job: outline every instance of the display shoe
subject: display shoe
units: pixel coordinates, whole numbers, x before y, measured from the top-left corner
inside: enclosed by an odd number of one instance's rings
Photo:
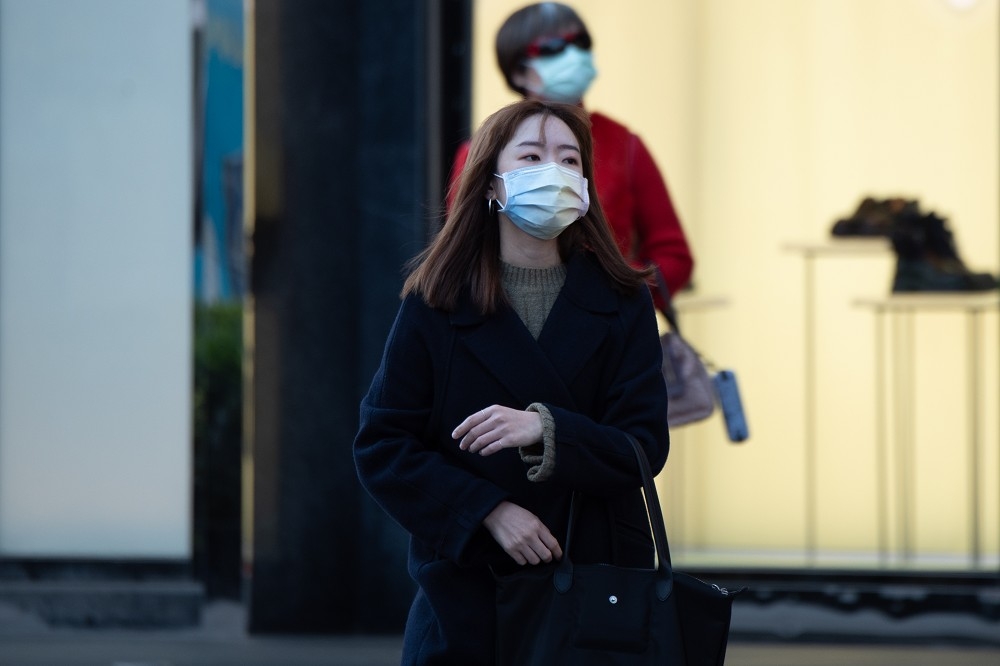
[[[997,288],[1000,284],[993,274],[970,271],[958,255],[953,235],[944,219],[933,213],[922,215],[908,211],[898,216],[890,237],[898,259],[892,287],[892,292],[952,292],[986,291]]]
[[[932,212],[925,216],[926,231],[928,250],[932,263],[942,272],[966,277],[970,290],[988,290],[996,288],[1000,285],[996,277],[989,273],[971,271],[965,264],[959,255],[955,242],[953,233],[949,228],[946,220],[938,216]]]
[[[883,199],[877,199],[873,197],[865,197],[851,216],[837,220],[831,230],[831,234],[836,237],[866,237],[889,236],[898,216],[906,214],[917,214],[919,207],[917,201],[898,197]]]
[[[954,292],[981,291],[967,275],[943,272],[926,260],[920,260],[898,259],[892,286],[892,293],[917,292]]]

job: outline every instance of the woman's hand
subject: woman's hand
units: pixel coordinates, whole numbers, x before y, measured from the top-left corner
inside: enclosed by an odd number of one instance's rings
[[[495,453],[504,448],[514,448],[532,445],[540,442],[542,438],[542,420],[538,413],[512,409],[498,405],[492,405],[466,418],[452,433],[453,439],[460,439],[459,448],[485,456]]]
[[[558,542],[541,520],[531,512],[511,502],[503,501],[484,519],[483,524],[506,553],[520,565],[548,562],[562,557],[562,551]]]

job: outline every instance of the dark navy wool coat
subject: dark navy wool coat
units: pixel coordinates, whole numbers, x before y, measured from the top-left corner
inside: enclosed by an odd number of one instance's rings
[[[359,478],[381,507],[411,534],[408,571],[419,586],[405,629],[403,663],[473,665],[494,663],[494,581],[490,567],[502,572],[517,567],[481,524],[484,518],[504,499],[534,512],[564,545],[571,491],[586,494],[572,548],[575,561],[609,561],[628,566],[652,566],[652,552],[638,469],[626,432],[639,439],[656,473],[662,468],[668,452],[667,399],[661,372],[661,353],[651,298],[646,288],[625,296],[616,291],[591,255],[581,252],[567,263],[567,277],[537,342],[510,307],[484,317],[466,301],[452,312],[430,308],[418,297],[405,297],[389,335],[381,364],[361,407],[361,425],[353,447]],[[460,450],[450,433],[465,417],[495,403],[522,410],[535,401],[547,405],[555,420],[556,470],[548,480],[533,483],[526,478],[527,466],[514,448],[486,457]]]

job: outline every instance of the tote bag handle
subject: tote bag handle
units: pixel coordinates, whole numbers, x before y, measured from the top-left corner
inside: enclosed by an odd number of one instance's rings
[[[657,597],[662,601],[668,599],[673,587],[673,579],[669,548],[664,522],[652,471],[644,451],[636,438],[626,433],[635,454],[642,479],[642,485],[647,514],[652,531],[657,563]],[[564,593],[571,587],[573,579],[573,565],[569,554],[572,537],[578,515],[577,492],[571,495],[570,516],[568,523],[563,556],[553,575],[553,582],[557,590]]]

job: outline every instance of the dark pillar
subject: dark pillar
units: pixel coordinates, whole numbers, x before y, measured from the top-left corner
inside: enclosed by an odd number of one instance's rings
[[[370,501],[356,480],[350,446],[357,428],[358,404],[377,366],[386,334],[397,309],[403,263],[423,247],[443,194],[442,150],[451,151],[457,138],[467,132],[470,1],[354,0],[256,0],[254,22],[255,126],[246,130],[254,142],[253,339],[246,342],[252,357],[252,429],[248,441],[253,463],[253,558],[248,593],[251,632],[379,632],[401,630],[413,590],[405,569],[406,535]],[[456,108],[467,111],[458,128]]]

